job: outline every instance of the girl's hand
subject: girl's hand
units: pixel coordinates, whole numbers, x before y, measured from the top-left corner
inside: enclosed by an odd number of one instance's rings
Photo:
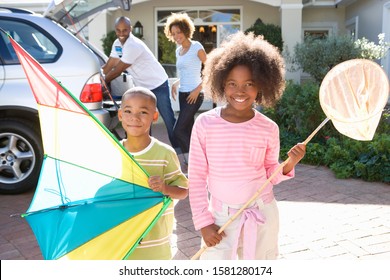
[[[290,149],[288,153],[287,153],[290,159],[290,162],[295,166],[305,155],[306,151],[306,147],[303,143],[299,143]]]
[[[201,229],[201,233],[204,241],[205,243],[208,247],[212,247],[218,244],[219,244],[222,239],[222,238],[226,236],[224,232],[223,232],[220,234],[218,234],[218,229],[219,231],[220,227],[214,224],[212,224],[210,225],[205,227]]]
[[[156,192],[160,192],[164,194],[166,186],[164,182],[160,176],[150,176],[148,179],[149,186],[152,190]]]
[[[199,92],[193,91],[189,94],[189,95],[186,100],[188,104],[195,104],[197,99],[199,95]]]

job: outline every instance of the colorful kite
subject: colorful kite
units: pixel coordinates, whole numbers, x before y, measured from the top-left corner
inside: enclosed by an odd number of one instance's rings
[[[37,188],[30,206],[26,213],[22,215],[28,222],[36,237],[44,259],[126,259],[162,214],[172,200],[149,189],[147,181],[148,175],[142,168],[107,129],[91,112],[58,82],[45,71],[40,64],[9,36],[11,42],[18,56],[29,82],[38,105],[44,152],[44,158]]]

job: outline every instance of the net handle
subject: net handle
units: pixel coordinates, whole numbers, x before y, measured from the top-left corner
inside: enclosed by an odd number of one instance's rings
[[[330,119],[327,117],[315,130],[311,133],[303,143],[304,145],[308,145],[306,144],[311,141],[311,140],[316,134]]]

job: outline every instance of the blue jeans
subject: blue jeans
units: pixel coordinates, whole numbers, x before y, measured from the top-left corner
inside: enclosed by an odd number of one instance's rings
[[[169,139],[173,148],[177,148],[178,146],[175,140],[173,130],[176,121],[173,110],[171,104],[170,98],[170,94],[168,80],[156,88],[151,90],[156,96],[157,98],[157,108],[166,126],[168,134]]]
[[[204,99],[203,93],[200,93],[195,103],[190,105],[187,101],[187,97],[189,96],[190,92],[179,92],[179,100],[180,112],[176,124],[174,128],[174,135],[178,145],[183,153],[188,153],[190,144],[191,133],[194,122],[194,117],[197,112],[202,104]]]

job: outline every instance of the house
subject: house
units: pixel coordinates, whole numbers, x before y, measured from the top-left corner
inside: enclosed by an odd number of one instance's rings
[[[114,22],[117,17],[123,15],[131,18],[133,25],[137,24],[143,31],[143,39],[157,57],[161,57],[161,49],[159,49],[159,41],[163,36],[157,36],[162,32],[165,21],[171,12],[178,12],[185,11],[193,18],[197,28],[196,39],[202,41],[207,51],[218,46],[225,37],[239,30],[245,30],[255,23],[256,19],[261,19],[264,23],[277,25],[281,27],[284,44],[290,50],[308,34],[332,34],[336,35],[349,34],[357,39],[364,37],[373,42],[378,43],[378,34],[385,33],[385,40],[390,42],[390,0],[211,0],[163,0],[132,0],[131,10],[127,12],[117,9],[110,9],[98,15],[96,19],[89,24],[87,37],[93,43],[100,48],[101,40],[106,33],[114,29]],[[30,1],[3,0],[2,3],[12,3],[16,7],[21,7],[33,10],[37,12],[44,7],[45,9],[49,0],[36,0],[33,5]],[[386,73],[390,75],[390,55],[380,61]],[[302,74],[298,72],[288,72],[285,77],[299,82]]]
[[[193,18],[198,31],[202,31],[206,50],[210,43],[215,47],[229,34],[241,30],[246,30],[259,18],[265,23],[270,23],[281,26],[283,39],[288,48],[292,50],[295,44],[302,41],[304,34],[332,34],[336,35],[347,34],[353,35],[356,39],[364,37],[373,42],[378,42],[378,34],[386,33],[386,41],[390,41],[390,1],[370,0],[238,0],[194,0],[133,0],[133,5],[130,12],[126,13],[119,11],[109,12],[103,15],[107,18],[103,21],[96,21],[90,26],[91,30],[101,30],[106,27],[107,31],[112,30],[115,18],[121,15],[129,16],[134,24],[138,21],[143,27],[143,37],[146,43],[158,57],[159,52],[158,33],[161,32],[166,18],[173,12],[187,11]],[[388,76],[390,72],[390,60],[389,55],[381,62]],[[301,73],[287,73],[287,79],[300,80]],[[103,34],[96,35],[95,42],[99,41]],[[91,26],[100,24],[109,24],[95,28]]]

